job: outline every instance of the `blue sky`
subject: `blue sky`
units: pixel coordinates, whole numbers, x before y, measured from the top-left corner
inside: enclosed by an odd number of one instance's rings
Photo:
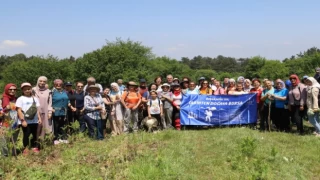
[[[163,0],[159,1],[145,0],[119,0],[115,1],[103,0],[93,0],[89,1],[77,0],[59,0],[51,1],[35,0],[31,1],[19,0],[0,0],[0,55],[12,55],[18,53],[24,53],[28,55],[43,55],[52,54],[61,58],[72,56],[78,57],[86,53],[99,48],[105,44],[106,40],[113,41],[118,37],[125,39],[129,38],[135,41],[140,41],[144,45],[152,47],[155,54],[159,56],[165,55],[174,58],[188,57],[192,58],[197,55],[215,57],[219,55],[235,57],[249,57],[260,55],[269,59],[284,59],[314,46],[320,48],[320,10],[320,1],[316,0],[226,0],[222,1],[212,0]]]

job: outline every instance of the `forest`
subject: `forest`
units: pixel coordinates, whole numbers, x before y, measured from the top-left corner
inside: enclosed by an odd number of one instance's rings
[[[82,56],[77,58],[71,56],[68,58],[60,59],[54,55],[40,56],[30,56],[28,57],[24,54],[16,54],[12,56],[0,55],[0,91],[2,91],[5,84],[10,83],[19,84],[23,82],[29,82],[34,85],[39,76],[44,75],[48,77],[50,86],[55,78],[59,78],[65,81],[85,81],[87,77],[91,76],[95,77],[98,82],[106,86],[120,78],[126,82],[130,80],[136,81],[140,78],[145,78],[149,82],[153,82],[154,78],[159,75],[165,78],[168,73],[180,79],[185,76],[190,78],[196,82],[198,78],[203,76],[207,78],[214,77],[221,80],[225,77],[235,78],[239,76],[243,76],[247,78],[266,78],[274,80],[277,78],[287,79],[290,74],[296,74],[301,77],[304,75],[314,76],[314,69],[320,65],[320,49],[313,47],[305,51],[281,60],[275,60],[269,59],[259,56],[240,58],[229,57],[220,55],[216,57],[203,57],[199,55],[192,58],[183,57],[179,60],[170,58],[165,56],[160,57],[153,53],[151,47],[144,46],[142,42],[138,42],[130,40],[123,40],[118,38],[114,41],[106,41],[106,44],[99,49],[86,53]]]

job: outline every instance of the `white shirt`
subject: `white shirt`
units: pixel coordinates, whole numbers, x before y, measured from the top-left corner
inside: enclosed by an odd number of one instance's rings
[[[154,100],[150,99],[147,104],[149,107],[150,105],[150,114],[160,114],[161,112],[160,106],[162,105],[162,104],[161,100],[157,98],[157,99]],[[152,104],[151,102],[152,100]],[[160,101],[160,104],[159,103]]]
[[[16,103],[16,107],[21,108],[23,112],[25,112],[31,107],[33,103],[33,98],[36,104],[36,107],[40,107],[40,104],[38,98],[34,97],[31,97],[21,96],[17,99]],[[26,120],[27,124],[34,124],[38,123],[38,115],[36,114],[34,118],[31,120]],[[19,125],[21,123],[20,121]]]

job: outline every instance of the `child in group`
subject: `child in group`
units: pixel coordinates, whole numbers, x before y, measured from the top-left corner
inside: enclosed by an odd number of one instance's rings
[[[147,101],[148,118],[149,118],[153,117],[157,119],[158,123],[158,127],[160,125],[163,129],[164,127],[164,122],[160,121],[162,120],[163,112],[163,108],[161,100],[158,97],[156,90],[151,90],[150,93],[151,99]]]
[[[22,125],[23,135],[23,145],[25,149],[24,148],[23,154],[28,154],[28,148],[32,148],[33,152],[37,153],[39,152],[38,145],[38,139],[37,134],[38,124],[41,124],[41,120],[39,110],[40,105],[39,100],[35,97],[32,96],[32,87],[30,83],[22,83],[21,86],[22,92],[22,96],[21,96],[17,99],[16,104],[18,115]],[[29,138],[32,134],[32,138],[29,142]]]

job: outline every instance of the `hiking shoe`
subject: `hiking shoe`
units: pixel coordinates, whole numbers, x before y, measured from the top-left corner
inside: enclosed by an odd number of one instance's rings
[[[39,153],[41,151],[37,148],[32,148],[32,151],[35,153]]]

